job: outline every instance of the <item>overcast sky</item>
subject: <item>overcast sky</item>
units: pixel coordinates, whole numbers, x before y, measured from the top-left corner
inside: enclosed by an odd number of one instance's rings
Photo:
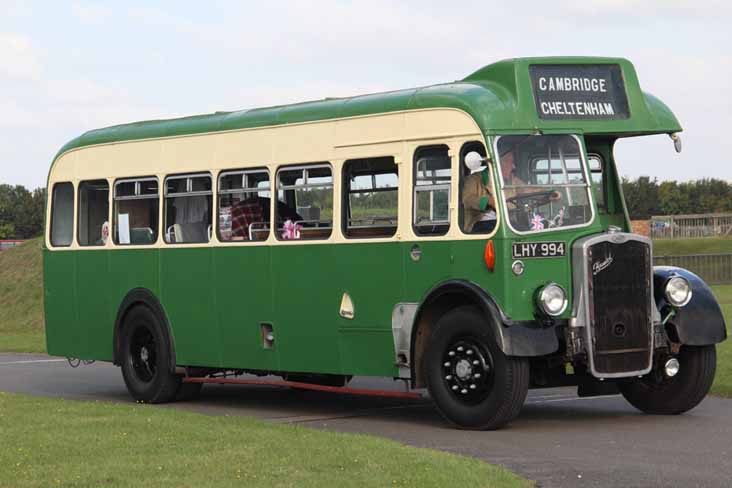
[[[247,108],[426,85],[460,79],[484,65],[504,58],[542,55],[590,55],[627,57],[635,64],[643,89],[661,98],[671,107],[683,125],[684,152],[677,156],[667,135],[620,141],[616,153],[621,173],[632,177],[643,175],[682,180],[710,177],[732,179],[732,106],[730,94],[732,87],[732,3],[725,1],[632,1],[628,0],[429,2],[348,1],[186,2],[82,2],[0,0],[0,182],[43,187],[52,157],[65,142],[89,129],[132,121]]]

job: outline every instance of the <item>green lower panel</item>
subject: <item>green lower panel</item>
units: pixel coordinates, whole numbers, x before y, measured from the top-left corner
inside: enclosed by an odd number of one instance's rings
[[[263,347],[261,328],[262,323],[273,323],[274,319],[273,307],[272,282],[270,270],[270,248],[262,246],[234,246],[214,249],[215,294],[214,299],[217,319],[222,341],[222,361],[227,368],[246,368],[264,370],[280,370],[278,358],[279,348],[267,349]]]
[[[222,366],[222,343],[215,312],[214,299],[216,284],[214,271],[213,248],[192,248],[176,249],[172,248],[160,251],[160,298],[173,330],[177,362],[182,365],[218,367]]]
[[[73,284],[75,279],[75,253],[71,251],[60,251],[54,252],[44,251],[44,304],[47,350],[50,355],[57,356],[78,357],[86,350],[86,334],[79,328],[76,316],[76,296]]]
[[[76,258],[76,295],[80,298],[77,308],[77,325],[79,329],[85,331],[86,339],[83,350],[78,356],[83,359],[92,359],[108,361],[112,361],[113,327],[109,326],[114,323],[115,318],[110,300],[112,284],[109,278],[110,256],[110,251],[104,250],[89,250],[74,253]]]
[[[347,374],[370,376],[394,376],[398,374],[395,362],[393,343],[393,336],[390,330],[374,330],[340,329],[340,354],[342,362],[342,371]]]

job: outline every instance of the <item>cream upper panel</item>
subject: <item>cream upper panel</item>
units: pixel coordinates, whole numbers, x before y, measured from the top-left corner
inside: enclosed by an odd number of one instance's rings
[[[111,189],[115,179],[142,176],[158,176],[161,186],[166,175],[210,171],[215,180],[221,170],[268,166],[273,179],[278,165],[329,161],[334,170],[334,195],[340,195],[340,169],[344,160],[368,157],[393,156],[400,167],[399,218],[398,233],[390,238],[368,239],[364,241],[411,239],[428,240],[450,238],[485,238],[485,235],[461,236],[457,224],[457,153],[464,140],[483,140],[478,127],[468,114],[454,109],[432,109],[273,127],[99,145],[72,151],[61,156],[53,166],[50,177],[50,189],[55,182],[100,179],[108,179]],[[411,226],[412,214],[412,156],[417,147],[434,143],[448,144],[451,149],[454,176],[450,208],[452,225],[446,236],[415,236]],[[226,245],[260,245],[264,244],[297,245],[330,242],[360,242],[364,239],[345,239],[337,227],[329,240],[299,241],[277,241],[272,232],[268,241]],[[334,198],[334,219],[341,221],[341,198]],[[179,244],[186,247],[201,247],[209,244]],[[46,215],[50,219],[50,198]],[[164,246],[161,239],[154,247]],[[77,248],[76,240],[69,249]],[[161,205],[160,214],[161,223],[163,210]],[[215,234],[212,244],[217,242]]]
[[[466,135],[480,136],[480,130],[471,117],[464,112],[453,109],[430,109],[305,123],[186,136],[105,144],[78,149],[62,155],[53,165],[50,175],[50,182],[145,175],[154,174],[168,174],[221,169],[237,166],[243,167],[274,163],[283,164],[351,157],[346,148],[412,139],[447,138]]]

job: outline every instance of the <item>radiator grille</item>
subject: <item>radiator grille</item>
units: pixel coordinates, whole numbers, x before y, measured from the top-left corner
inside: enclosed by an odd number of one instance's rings
[[[593,342],[591,346],[595,371],[602,374],[610,374],[646,370],[652,353],[651,274],[651,261],[649,244],[640,241],[630,240],[623,243],[616,243],[605,241],[593,245],[588,249],[589,269],[589,303]]]

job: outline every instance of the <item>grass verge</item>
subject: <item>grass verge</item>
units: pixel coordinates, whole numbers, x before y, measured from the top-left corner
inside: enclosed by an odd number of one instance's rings
[[[721,396],[732,397],[732,339],[729,338],[725,341],[717,346],[717,368],[715,380],[712,389],[713,393]],[[721,306],[727,326],[728,336],[732,335],[732,285],[719,285],[712,287],[713,291]]]
[[[0,351],[15,352],[45,352],[45,342],[42,293],[42,268],[41,239],[33,239],[17,247],[0,253]]]
[[[700,254],[732,253],[732,238],[717,238],[677,239],[658,239],[653,241],[653,252],[654,256],[662,256]]]
[[[528,487],[531,483],[507,470],[473,459],[426,449],[413,448],[379,438],[314,430],[296,426],[273,425],[246,418],[209,416],[144,405],[122,405],[38,398],[0,392],[0,437],[4,446],[0,450],[0,486],[25,487],[57,486],[72,487],[217,487],[240,486],[285,487],[364,486],[439,486]]]

